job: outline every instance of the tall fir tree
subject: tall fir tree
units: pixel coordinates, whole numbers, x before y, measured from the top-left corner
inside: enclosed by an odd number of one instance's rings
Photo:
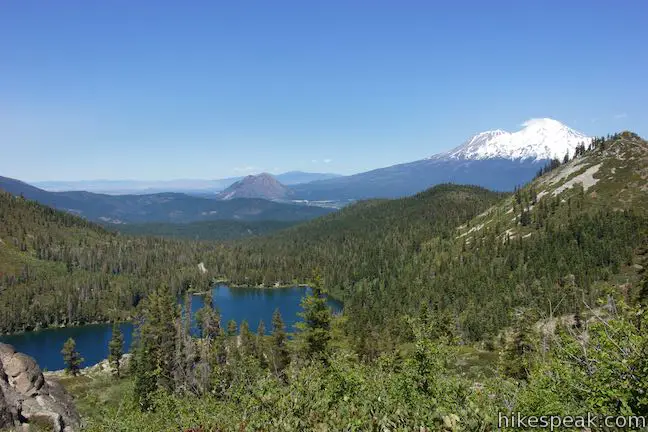
[[[237,324],[235,320],[232,319],[228,321],[227,328],[227,336],[231,337],[236,336],[237,332]]]
[[[84,360],[76,349],[76,343],[74,339],[70,337],[65,343],[61,351],[66,365],[66,373],[70,374],[74,376],[78,375],[80,371],[80,366]]]
[[[260,320],[257,328],[255,345],[256,351],[256,355],[262,367],[265,368],[267,367],[267,361],[265,352],[266,352],[265,328],[265,324],[263,320]]]
[[[274,372],[279,378],[284,376],[283,372],[290,362],[290,353],[287,344],[287,337],[285,329],[285,325],[278,308],[273,314],[272,323],[272,367]]]
[[[331,313],[327,303],[327,299],[323,294],[323,280],[320,272],[316,269],[313,273],[312,279],[310,283],[311,291],[307,296],[302,299],[301,306],[303,311],[298,314],[304,321],[297,324],[302,352],[306,359],[318,359],[322,360],[326,358],[330,337]]]
[[[135,356],[135,393],[142,410],[148,410],[152,408],[151,395],[157,389],[168,391],[173,390],[175,381],[174,369],[181,366],[175,364],[176,340],[176,321],[179,315],[177,305],[169,287],[163,286],[155,289],[146,300],[141,321]]]
[[[254,342],[255,342],[249,329],[249,325],[247,320],[242,320],[240,327],[240,346],[241,352],[245,355],[252,355],[255,351]]]
[[[124,337],[122,332],[118,324],[114,323],[112,330],[112,334],[111,339],[109,343],[109,354],[108,361],[113,370],[113,374],[118,378],[120,377],[121,367],[121,360],[123,353],[123,349]]]

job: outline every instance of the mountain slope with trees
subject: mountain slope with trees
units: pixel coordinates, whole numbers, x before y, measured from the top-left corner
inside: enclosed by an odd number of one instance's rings
[[[209,283],[206,277],[197,266],[214,246],[206,243],[177,241],[148,238],[135,238],[119,236],[98,225],[76,216],[0,191],[0,332],[13,332],[55,325],[69,325],[129,317],[132,311],[154,286],[161,283],[167,284],[174,292],[180,292],[192,284],[197,287]]]
[[[270,233],[291,227],[300,222],[294,221],[278,221],[274,220],[260,221],[217,220],[215,221],[206,221],[183,224],[173,223],[151,223],[135,224],[105,225],[107,229],[127,235],[148,236],[180,238],[199,240],[233,240],[250,237],[256,237],[266,235]]]
[[[237,284],[264,285],[299,283],[309,277],[311,269],[317,267],[324,269],[328,286],[336,288],[330,292],[338,297],[355,280],[370,277],[381,277],[393,269],[406,265],[411,255],[419,251],[424,240],[442,233],[449,235],[455,227],[482,212],[495,203],[502,195],[476,186],[440,185],[411,197],[394,200],[373,200],[360,202],[346,207],[338,212],[265,237],[238,242],[218,249],[218,253],[210,257],[210,263],[221,278],[226,278]]]

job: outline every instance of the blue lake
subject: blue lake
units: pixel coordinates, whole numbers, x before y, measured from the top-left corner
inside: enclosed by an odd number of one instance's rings
[[[0,336],[0,342],[11,344],[19,351],[34,357],[43,370],[59,370],[65,367],[60,351],[65,341],[70,337],[75,339],[78,350],[84,359],[83,367],[94,365],[108,357],[108,344],[112,334],[112,326],[108,324],[95,324],[76,327],[46,329],[39,331]],[[270,289],[248,288],[231,288],[221,285],[212,289],[214,305],[220,310],[223,326],[232,319],[239,323],[246,319],[252,331],[256,331],[259,321],[263,320],[268,334],[271,329],[271,319],[275,308],[280,310],[288,331],[293,331],[295,323],[299,321],[297,313],[301,311],[300,303],[309,288],[299,287]],[[125,352],[131,347],[133,326],[127,322],[120,325],[125,337]],[[194,313],[204,305],[203,296],[192,296],[191,308]],[[341,311],[341,304],[329,299],[329,305],[334,312]]]

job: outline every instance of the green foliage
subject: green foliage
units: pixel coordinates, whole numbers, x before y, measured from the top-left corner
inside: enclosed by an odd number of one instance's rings
[[[76,349],[76,343],[74,339],[70,337],[64,344],[61,353],[64,359],[66,366],[66,373],[75,376],[79,374],[80,367],[84,360]]]
[[[210,340],[214,340],[220,335],[221,327],[221,318],[218,309],[214,307],[213,299],[211,290],[204,295],[204,306],[196,314],[196,323],[201,333],[202,337]],[[190,304],[188,301],[184,304]]]
[[[233,240],[264,235],[296,225],[297,221],[280,221],[276,220],[258,221],[216,220],[190,223],[186,224],[178,223],[158,223],[128,224],[107,226],[108,229],[117,230],[121,233],[127,235],[149,236],[192,239],[199,240]]]
[[[113,370],[114,375],[118,378],[120,377],[121,361],[123,353],[124,336],[118,324],[116,322],[112,328],[112,335],[108,346],[109,352],[108,361]]]
[[[298,336],[301,342],[303,355],[306,359],[315,360],[325,360],[328,352],[328,344],[331,337],[330,333],[331,319],[331,312],[328,306],[326,297],[322,293],[323,286],[324,284],[319,270],[315,270],[311,282],[311,292],[302,299],[301,304],[303,311],[298,315],[304,320],[296,325],[299,331]]]
[[[443,234],[450,234],[456,226],[485,210],[503,196],[477,187],[453,185],[439,185],[412,197],[393,200],[376,200],[360,202],[344,208],[338,212],[265,237],[242,241],[224,246],[217,254],[221,272],[232,282],[237,284],[270,286],[277,282],[281,284],[303,283],[311,278],[311,269],[319,267],[331,295],[342,298],[350,285],[359,280],[388,274],[393,269],[407,264],[409,255],[420,251],[425,241]]]
[[[552,348],[546,361],[538,362],[528,378],[529,384],[523,388],[516,408],[530,413],[545,412],[563,413],[592,412],[608,415],[646,415],[648,411],[648,398],[645,393],[648,383],[648,367],[647,356],[648,338],[643,330],[648,322],[645,311],[627,306],[623,301],[609,297],[607,303],[601,308],[591,310],[591,316],[580,330],[561,325],[552,341]]]
[[[241,352],[245,355],[252,355],[256,350],[255,346],[255,342],[250,331],[248,322],[244,319],[241,323],[239,332],[240,340],[240,348]]]
[[[204,257],[219,246],[213,244],[145,238],[128,238],[115,235],[96,225],[76,216],[40,205],[0,191],[0,332],[15,332],[62,325],[78,325],[100,321],[116,321],[132,319],[138,304],[156,285],[167,284],[175,295],[185,290],[192,284],[200,289],[209,285],[211,276],[200,272],[197,265],[204,260],[208,269],[212,264]]]
[[[489,430],[493,424],[495,404],[487,395],[486,390],[474,388],[471,382],[456,375],[448,366],[452,361],[456,347],[427,339],[417,324],[412,332],[417,335],[417,351],[395,362],[382,357],[377,364],[362,364],[347,350],[332,354],[327,369],[315,362],[292,364],[286,370],[286,379],[264,374],[254,361],[246,363],[239,362],[227,389],[216,395],[193,396],[174,393],[158,393],[152,401],[156,409],[146,412],[132,408],[137,405],[128,394],[118,407],[107,407],[96,412],[88,421],[88,431],[127,431],[136,429],[146,431],[173,431],[202,427],[206,430],[279,430],[286,431],[317,430],[457,430]]]
[[[535,339],[535,333],[533,327],[539,317],[530,310],[523,309],[515,311],[514,324],[509,335],[504,335],[505,340],[504,345],[500,354],[500,365],[503,375],[518,380],[524,380],[528,378],[528,374],[531,369],[537,343]]]
[[[237,324],[235,320],[232,319],[228,321],[227,328],[227,336],[232,337],[236,336],[237,332]]]
[[[266,334],[265,325],[264,321],[260,320],[256,333],[255,342],[255,354],[262,368],[268,368],[268,354],[266,354],[268,351],[268,345],[265,334]]]
[[[272,323],[272,333],[271,337],[272,341],[270,354],[272,370],[276,376],[283,376],[284,369],[287,367],[290,362],[290,355],[287,343],[287,337],[283,320],[278,309],[276,309],[273,314]]]
[[[174,369],[175,365],[174,356],[176,344],[176,329],[175,325],[179,315],[175,300],[168,288],[159,286],[146,300],[143,309],[143,313],[138,331],[138,337],[136,343],[134,363],[135,391],[141,410],[147,410],[152,408],[151,396],[158,390],[171,390],[174,386]]]

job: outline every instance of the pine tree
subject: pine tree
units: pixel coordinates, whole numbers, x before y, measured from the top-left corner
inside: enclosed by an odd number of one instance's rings
[[[259,323],[256,334],[256,340],[255,345],[256,351],[256,355],[260,363],[263,368],[267,367],[267,362],[265,354],[265,348],[266,344],[265,339],[265,325],[263,320],[260,320]]]
[[[113,326],[111,339],[109,343],[109,354],[108,361],[111,366],[113,370],[114,375],[118,378],[120,377],[120,373],[121,359],[123,351],[124,336],[119,326],[116,322]]]
[[[537,318],[533,310],[522,310],[516,312],[515,323],[510,340],[506,342],[503,350],[500,355],[500,363],[502,371],[505,375],[520,380],[526,380],[533,360],[532,356],[534,351],[533,334],[533,324]]]
[[[143,316],[138,330],[139,338],[135,354],[135,394],[142,410],[147,410],[151,408],[151,395],[157,388],[168,391],[173,390],[175,381],[175,368],[181,366],[175,364],[176,342],[176,324],[178,316],[178,309],[170,290],[166,287],[158,287],[146,300]]]
[[[228,321],[227,330],[227,336],[231,337],[236,336],[237,332],[237,325],[235,320],[232,319]]]
[[[247,320],[242,320],[240,327],[240,348],[243,354],[252,354],[255,352],[254,341],[251,334]]]
[[[218,309],[214,307],[211,291],[205,295],[204,302],[204,306],[196,314],[196,321],[201,333],[202,337],[210,341],[215,339],[220,334],[221,318]]]
[[[287,345],[287,339],[284,322],[278,309],[276,309],[273,315],[272,324],[273,328],[272,335],[272,364],[274,372],[278,376],[283,376],[283,370],[287,367],[290,362],[290,354]]]
[[[300,332],[300,337],[302,344],[302,351],[305,357],[309,359],[325,359],[329,341],[331,337],[330,333],[331,313],[326,300],[322,293],[322,278],[318,270],[315,270],[311,283],[311,293],[302,299],[301,306],[304,311],[298,314],[303,318],[303,322],[298,323],[297,326]]]
[[[78,375],[80,370],[81,365],[84,360],[76,349],[76,343],[74,339],[70,337],[64,344],[61,353],[63,355],[64,361],[66,364],[66,373],[70,374],[74,376]]]

